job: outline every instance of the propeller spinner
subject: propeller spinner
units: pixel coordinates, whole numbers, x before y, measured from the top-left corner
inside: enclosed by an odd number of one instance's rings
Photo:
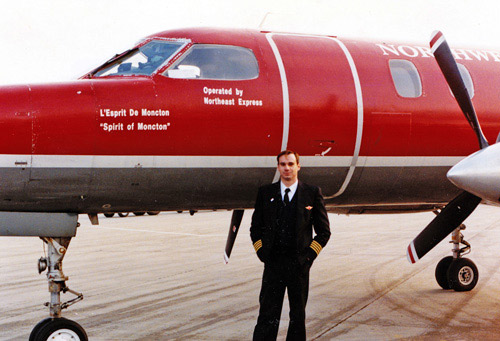
[[[481,150],[464,159],[450,169],[447,175],[448,179],[455,185],[460,188],[476,195],[487,201],[498,204],[500,201],[500,171],[500,143],[496,144]]]

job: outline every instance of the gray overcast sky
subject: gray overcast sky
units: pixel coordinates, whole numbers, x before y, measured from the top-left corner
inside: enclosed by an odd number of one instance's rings
[[[264,17],[269,13],[263,28],[269,30],[326,34],[344,37],[375,40],[409,42],[427,45],[432,31],[438,29],[443,31],[452,47],[486,47],[500,49],[500,42],[495,45],[500,35],[500,1],[486,0],[341,0],[209,0],[185,0],[181,1],[161,0],[125,0],[117,1],[103,0],[67,1],[19,0],[2,3],[0,18],[0,39],[2,50],[0,57],[0,84],[64,81],[74,79],[100,64],[113,55],[130,47],[142,37],[160,31],[176,28],[202,26],[258,28]]]

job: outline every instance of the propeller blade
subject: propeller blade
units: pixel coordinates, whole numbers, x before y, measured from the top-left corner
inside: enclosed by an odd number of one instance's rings
[[[243,216],[244,212],[244,210],[233,210],[228,236],[225,249],[224,256],[224,261],[226,264],[229,262],[229,258],[239,229]]]
[[[437,62],[445,78],[461,109],[469,123],[474,130],[478,139],[480,149],[487,147],[488,143],[482,131],[470,97],[455,60],[447,43],[443,34],[439,31],[435,31],[431,37],[430,46]]]
[[[407,256],[410,263],[415,263],[440,242],[463,222],[475,209],[481,201],[481,198],[465,191],[464,191],[450,202],[427,226],[410,244],[407,249]]]

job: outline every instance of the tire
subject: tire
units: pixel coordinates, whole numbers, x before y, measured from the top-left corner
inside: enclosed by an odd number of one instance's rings
[[[105,217],[109,218],[113,217],[115,213],[103,213]]]
[[[117,214],[121,217],[127,217],[129,214],[129,212],[121,212]]]
[[[161,212],[159,211],[148,211],[147,214],[150,215],[157,215]]]
[[[55,318],[51,319],[40,328],[35,336],[34,340],[39,341],[43,341],[55,339],[61,339],[65,336],[67,340],[68,339],[83,341],[88,341],[88,337],[84,329],[77,323],[71,320],[63,318]]]
[[[139,216],[141,216],[145,214],[147,212],[134,212],[133,211],[134,215]]]
[[[451,289],[448,279],[448,270],[453,260],[453,256],[448,256],[444,258],[437,264],[435,272],[435,277],[437,282],[442,289],[447,290]]]
[[[448,279],[450,288],[456,291],[469,291],[473,289],[476,285],[478,280],[478,270],[476,266],[470,259],[466,258],[458,258],[452,262],[448,270]]]
[[[38,333],[41,329],[43,327],[51,321],[52,321],[52,318],[49,317],[41,321],[36,325],[35,326],[30,334],[29,339],[29,341],[37,341],[36,337]]]

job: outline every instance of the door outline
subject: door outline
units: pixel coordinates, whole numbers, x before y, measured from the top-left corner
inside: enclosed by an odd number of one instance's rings
[[[302,36],[320,38],[332,40],[337,43],[343,52],[349,64],[353,78],[356,96],[357,116],[357,124],[355,145],[348,172],[341,186],[337,192],[330,196],[325,196],[325,199],[331,199],[339,196],[344,193],[351,180],[358,162],[361,145],[363,131],[364,113],[364,109],[362,91],[360,80],[354,60],[346,46],[339,39],[332,37],[309,35],[286,34],[278,33],[266,33],[266,37],[271,46],[273,52],[277,61],[281,79],[283,96],[283,136],[281,150],[287,149],[290,121],[290,107],[288,86],[285,67],[277,46],[272,38],[274,35],[291,36]],[[278,181],[280,176],[278,171],[276,171],[273,182]]]

